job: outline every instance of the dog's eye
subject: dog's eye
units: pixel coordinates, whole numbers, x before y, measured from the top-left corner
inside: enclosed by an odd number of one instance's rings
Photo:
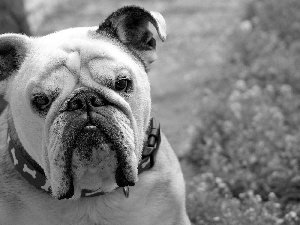
[[[33,97],[33,101],[32,102],[34,106],[41,110],[43,110],[47,108],[50,104],[50,99],[44,94],[41,94],[37,95]]]
[[[129,81],[128,79],[124,78],[121,79],[117,81],[116,81],[115,85],[115,89],[118,91],[126,91],[128,87]]]

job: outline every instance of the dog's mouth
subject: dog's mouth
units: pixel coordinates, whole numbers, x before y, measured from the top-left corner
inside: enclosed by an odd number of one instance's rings
[[[116,174],[116,169],[118,164],[116,152],[113,145],[102,131],[95,125],[88,124],[84,126],[84,127],[76,138],[73,150],[71,165],[74,187],[79,190],[73,192],[79,192],[83,189],[91,190],[94,191],[100,189],[104,192],[109,191],[115,187],[116,183],[114,174]]]
[[[100,190],[104,192],[109,192],[118,187],[133,186],[137,180],[137,165],[138,161],[135,152],[134,133],[130,120],[119,110],[112,106],[107,106],[97,112],[88,113],[73,112],[75,113],[65,112],[61,113],[55,120],[50,130],[50,140],[48,152],[49,161],[50,183],[53,196],[59,199],[72,198],[80,197],[81,190],[92,190],[90,191]]]

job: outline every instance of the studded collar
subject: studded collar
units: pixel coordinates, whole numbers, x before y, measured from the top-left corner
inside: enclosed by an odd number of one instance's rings
[[[21,151],[19,148],[15,147],[9,135],[8,136],[7,141],[8,145],[8,149],[12,160],[15,167],[20,174],[31,184],[37,188],[51,194],[51,189],[50,184],[45,175],[42,168],[36,163],[31,163],[28,159],[28,155],[25,151]],[[150,169],[154,166],[155,162],[155,157],[160,145],[161,140],[160,131],[160,124],[156,119],[152,118],[150,122],[150,129],[147,142],[143,150],[142,154],[142,158],[139,163],[138,168],[138,174]],[[89,197],[98,196],[106,193],[99,191],[92,191],[83,189],[80,197]],[[130,196],[129,195],[129,188],[124,186],[123,190],[126,197]]]

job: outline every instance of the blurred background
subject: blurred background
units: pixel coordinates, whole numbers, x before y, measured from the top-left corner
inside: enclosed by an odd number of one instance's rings
[[[139,5],[148,10],[161,12],[167,23],[168,35],[166,43],[158,42],[158,61],[154,63],[149,74],[152,89],[153,114],[161,123],[162,128],[179,158],[182,166],[187,185],[187,208],[191,221],[196,225],[214,224],[229,225],[299,224],[300,176],[300,50],[300,0],[150,0],[130,0],[126,1],[108,0],[23,0],[0,0],[0,32],[19,32],[37,36],[74,26],[97,26],[113,11],[124,5]],[[0,108],[5,104],[1,101]]]

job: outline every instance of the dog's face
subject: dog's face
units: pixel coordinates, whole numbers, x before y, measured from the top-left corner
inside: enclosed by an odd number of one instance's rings
[[[162,40],[165,40],[165,22],[161,15],[155,12],[149,12],[137,7],[131,6],[122,8],[110,15],[99,27],[77,28],[66,30],[38,38],[31,38],[21,35],[10,34],[0,36],[0,72],[1,90],[8,103],[9,123],[12,139],[20,143],[27,152],[43,169],[50,184],[53,196],[59,198],[79,198],[82,189],[109,192],[120,186],[134,185],[137,180],[137,169],[149,121],[151,105],[150,94],[150,88],[147,76],[148,66],[156,59],[155,42],[148,28],[149,22],[153,24]]]

